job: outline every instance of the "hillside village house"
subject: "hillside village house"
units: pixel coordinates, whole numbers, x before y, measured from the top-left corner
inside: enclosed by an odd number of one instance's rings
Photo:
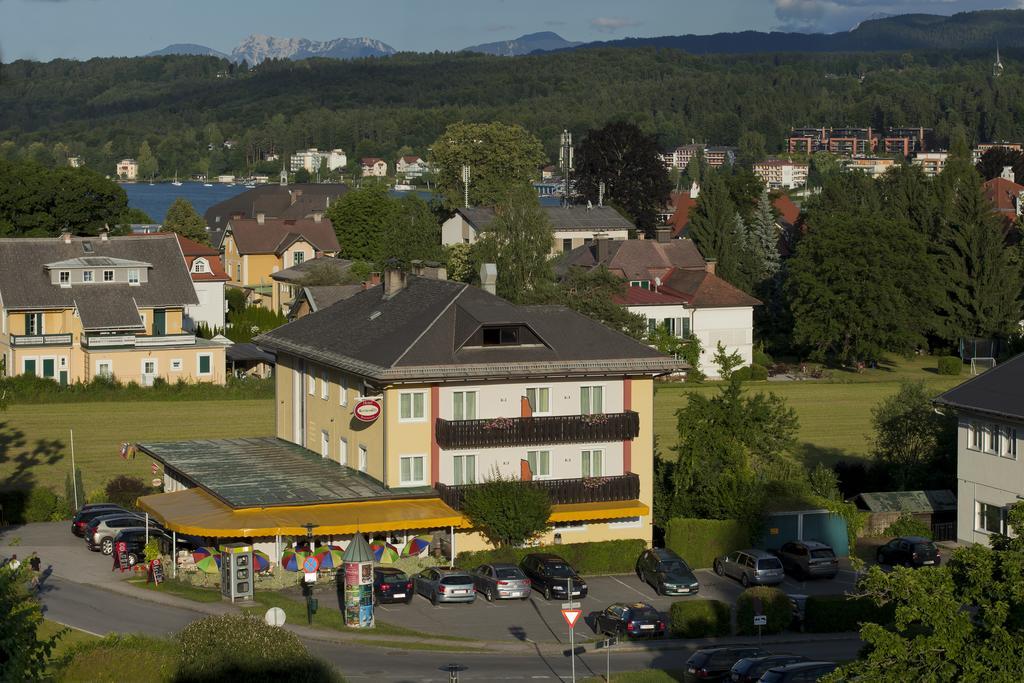
[[[1012,168],[1006,167],[1000,176],[986,181],[983,185],[983,192],[1002,220],[1005,228],[1009,229],[1024,213],[1024,185],[1017,183]]]
[[[762,303],[716,275],[714,261],[705,261],[690,239],[668,239],[669,227],[658,230],[659,240],[616,241],[600,238],[567,254],[558,264],[555,272],[564,277],[571,268],[592,269],[603,265],[612,273],[627,281],[629,285],[615,301],[630,311],[645,316],[651,331],[662,325],[677,337],[685,338],[693,334],[701,343],[700,370],[711,378],[718,377],[718,368],[711,362],[720,342],[729,353],[738,353],[746,366],[752,362],[753,346],[753,308]]]
[[[415,178],[420,177],[429,170],[427,163],[420,157],[412,155],[400,157],[396,163],[396,173],[407,178]]]
[[[136,160],[127,158],[117,162],[115,176],[120,180],[124,180],[133,181],[137,179],[138,173],[138,164]]]
[[[991,533],[1007,533],[1007,508],[1024,500],[1024,428],[1024,353],[991,369],[942,394],[933,401],[939,409],[955,411],[958,420],[957,455],[957,540],[961,542],[988,544]]]
[[[290,309],[297,295],[303,287],[304,282],[312,274],[329,273],[340,280],[347,276],[348,272],[352,265],[352,261],[331,256],[321,255],[311,259],[306,259],[288,268],[272,273],[271,278],[275,285],[274,300],[279,307],[274,309],[283,312]]]
[[[212,329],[223,329],[225,325],[225,317],[227,304],[225,296],[225,284],[229,279],[221,263],[218,249],[201,244],[175,233],[199,303],[186,306],[184,312],[183,329],[193,333],[201,322]]]
[[[223,235],[221,248],[230,286],[242,287],[252,291],[263,305],[275,311],[281,310],[280,293],[271,277],[273,273],[295,266],[319,256],[335,256],[340,248],[332,223],[315,212],[313,219],[272,219],[258,213],[254,219],[230,219]]]
[[[579,247],[601,234],[616,240],[627,240],[636,226],[612,208],[604,206],[587,207],[579,206],[541,206],[542,210],[546,216],[552,228],[552,255],[563,253]],[[455,215],[442,224],[442,244],[447,246],[460,243],[473,244],[486,231],[496,215],[494,207],[457,208]]]
[[[263,543],[279,543],[279,535],[305,534],[304,523],[314,523],[321,541],[342,542],[356,532],[385,535],[400,547],[409,534],[427,533],[449,553],[484,548],[487,543],[460,512],[464,492],[498,473],[542,486],[552,496],[551,530],[540,541],[577,542],[637,538],[650,542],[653,487],[653,377],[679,368],[681,363],[581,315],[560,306],[515,306],[481,289],[443,279],[442,269],[423,269],[421,277],[388,270],[382,284],[260,336],[255,342],[277,356],[276,438],[139,445],[165,467],[165,493],[142,498],[139,504],[171,529],[215,537],[252,537]]]
[[[387,177],[388,168],[387,162],[382,159],[374,157],[370,157],[361,159],[361,169],[362,177]]]
[[[289,167],[292,172],[304,170],[310,173],[315,173],[321,169],[322,164],[326,162],[328,171],[333,171],[339,168],[344,168],[347,164],[347,156],[343,149],[321,150],[314,148],[300,150],[291,155],[289,162]]]
[[[105,231],[100,237],[21,238],[0,240],[0,347],[7,375],[32,374],[64,383],[90,381],[99,375],[150,386],[156,378],[223,384],[225,380],[224,346],[196,338],[182,327],[186,307],[199,304],[177,240],[172,234],[107,238]]]
[[[286,181],[282,184],[265,185],[253,188],[215,204],[204,213],[210,244],[221,250],[224,231],[230,219],[254,218],[261,213],[267,218],[280,219],[312,219],[316,213],[325,214],[329,207],[348,191],[348,186],[340,183],[308,183],[288,185]]]

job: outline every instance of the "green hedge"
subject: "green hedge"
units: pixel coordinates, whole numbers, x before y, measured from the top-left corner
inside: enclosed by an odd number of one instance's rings
[[[113,379],[98,377],[89,382],[62,385],[52,380],[29,375],[18,375],[0,379],[0,394],[6,394],[10,402],[16,404],[43,404],[73,402],[120,401],[134,401],[224,400],[273,399],[275,390],[274,378],[243,378],[229,377],[225,386],[202,382],[189,382],[182,380],[169,383],[158,377],[152,387],[143,387],[133,382],[123,384]]]
[[[963,363],[959,357],[955,356],[939,356],[937,368],[939,375],[951,375],[955,376],[961,374]]]
[[[813,633],[824,633],[854,631],[859,631],[861,623],[868,622],[886,625],[893,621],[895,609],[892,603],[879,607],[870,598],[839,595],[808,596],[805,607],[804,630]]]
[[[753,364],[767,367],[773,365],[774,361],[770,355],[761,350],[755,349],[752,355]]]
[[[73,512],[67,499],[46,488],[38,487],[27,491],[20,490],[0,492],[0,503],[3,509],[3,520],[9,524],[16,524],[57,521],[71,518]]]
[[[712,520],[681,518],[674,518],[667,521],[665,537],[666,547],[670,548],[682,557],[694,568],[711,568],[716,557],[750,545],[750,531],[742,522],[734,520]]]
[[[497,563],[510,563],[517,564],[527,555],[533,553],[553,553],[563,558],[581,574],[602,574],[629,573],[634,571],[638,557],[646,548],[646,543],[640,539],[621,540],[544,546],[524,548],[507,548],[457,553],[455,564],[460,568],[471,570],[482,564]]]
[[[686,600],[674,602],[670,609],[670,629],[672,637],[687,638],[699,638],[730,635],[731,629],[731,610],[727,603],[716,600]]]
[[[763,586],[746,589],[737,600],[736,607],[737,632],[742,635],[753,635],[758,633],[758,627],[753,625],[754,609],[754,598],[760,598],[762,605],[762,614],[767,617],[767,624],[761,628],[762,633],[771,634],[778,633],[786,629],[793,622],[793,609],[791,601],[786,593],[778,588]]]
[[[754,364],[750,366],[750,379],[754,381],[764,381],[768,379],[769,373],[766,366],[759,364]]]
[[[932,538],[932,532],[931,527],[927,524],[909,514],[904,513],[895,521],[888,526],[882,533],[883,536],[921,536],[930,539]]]

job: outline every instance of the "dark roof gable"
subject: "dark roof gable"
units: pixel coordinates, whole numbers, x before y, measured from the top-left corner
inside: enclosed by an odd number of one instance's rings
[[[1020,354],[1003,363],[972,378],[940,395],[933,401],[937,404],[948,406],[957,410],[971,411],[1014,419],[1024,420],[1024,354]]]

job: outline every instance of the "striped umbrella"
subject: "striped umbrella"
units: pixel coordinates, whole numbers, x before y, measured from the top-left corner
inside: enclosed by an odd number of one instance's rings
[[[302,571],[302,565],[306,558],[310,556],[308,552],[298,551],[288,549],[283,552],[281,559],[281,567],[287,571],[291,571],[295,572]]]
[[[408,557],[419,556],[430,547],[432,541],[432,537],[428,535],[424,535],[411,538],[402,550],[402,555]]]
[[[370,548],[377,563],[384,564],[390,564],[398,560],[400,556],[396,548],[392,545],[384,541],[375,541],[370,544]]]
[[[207,557],[220,554],[218,549],[207,547],[199,547],[192,551],[193,560],[197,563]]]
[[[263,572],[268,570],[270,566],[270,558],[266,553],[256,550],[253,554],[253,566],[255,573]]]
[[[196,568],[201,572],[215,574],[219,572],[221,563],[221,555],[217,552],[216,554],[208,555],[196,562]]]
[[[321,569],[336,569],[342,567],[343,563],[343,551],[330,547],[327,547],[317,552],[316,556],[319,562]]]

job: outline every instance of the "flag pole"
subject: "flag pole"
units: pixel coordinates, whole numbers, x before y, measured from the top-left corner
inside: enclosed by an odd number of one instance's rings
[[[79,507],[78,501],[77,480],[77,475],[75,463],[73,429],[69,429],[70,437],[72,473],[72,479],[74,495],[75,510],[78,511]]]

